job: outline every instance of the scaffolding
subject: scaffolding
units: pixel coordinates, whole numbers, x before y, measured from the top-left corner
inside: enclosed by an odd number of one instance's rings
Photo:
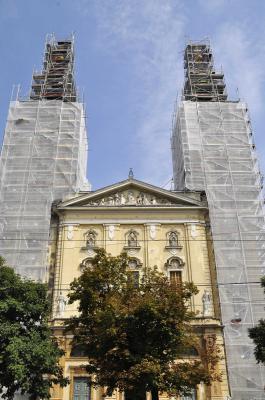
[[[217,73],[214,69],[213,56],[209,43],[194,42],[188,44],[184,53],[184,61],[185,79],[183,95],[186,100],[211,101],[223,101],[227,100],[226,87],[224,80],[224,76],[222,72]]]
[[[53,100],[44,96],[44,88],[39,98],[22,101],[18,97],[10,103],[2,150],[0,160],[0,205],[1,209],[0,222],[0,253],[15,270],[22,275],[37,280],[43,281],[47,280],[49,235],[52,202],[74,192],[90,189],[86,176],[87,152],[87,138],[83,103],[69,101],[70,97]]]
[[[48,100],[62,100],[72,102],[76,102],[76,90],[73,77],[74,61],[74,42],[73,37],[69,40],[56,41],[54,35],[48,35],[45,46],[43,65],[42,71],[33,73],[30,98],[33,100],[47,99]]]
[[[248,111],[245,103],[228,101],[200,101],[195,95],[191,101],[188,93],[187,98],[179,103],[172,139],[172,152],[175,189],[180,190],[205,190],[207,195],[214,246],[220,302],[223,322],[230,384],[233,400],[260,400],[265,398],[264,389],[265,380],[264,367],[257,365],[253,352],[253,343],[248,336],[248,328],[253,327],[264,315],[264,293],[260,286],[260,279],[265,273],[265,225],[262,188],[262,179],[259,169]]]

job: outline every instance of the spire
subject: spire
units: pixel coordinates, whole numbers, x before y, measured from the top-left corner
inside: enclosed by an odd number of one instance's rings
[[[57,41],[53,35],[51,35],[46,42],[44,55],[43,68],[41,72],[37,72],[33,74],[30,98],[33,100],[40,100],[44,99],[51,100],[60,100],[73,102],[76,101],[76,90],[73,75],[74,56],[73,45],[73,38]]]
[[[185,75],[184,92],[183,94],[184,100],[201,101],[223,101],[227,100],[226,87],[224,80],[224,76],[222,72],[215,72],[214,67],[212,50],[209,43],[197,42],[190,42],[186,47],[184,54],[184,63]]]
[[[131,168],[130,167],[128,177],[129,179],[133,179],[134,178],[133,169]]]

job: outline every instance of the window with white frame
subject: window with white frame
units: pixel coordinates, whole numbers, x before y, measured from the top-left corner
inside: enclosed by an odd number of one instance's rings
[[[172,285],[177,286],[181,285],[182,281],[182,274],[184,263],[179,257],[172,257],[168,259],[165,265],[165,266],[167,270],[168,277]]]
[[[142,264],[138,258],[133,257],[129,259],[127,271],[129,278],[135,287],[138,287],[139,285],[140,274],[139,269],[141,268]]]
[[[73,400],[90,400],[91,396],[90,395],[90,387],[89,382],[87,377],[78,377],[78,376],[73,378]]]

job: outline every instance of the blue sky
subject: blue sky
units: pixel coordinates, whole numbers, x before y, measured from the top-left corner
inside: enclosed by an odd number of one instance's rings
[[[182,53],[188,39],[200,40],[207,37],[211,39],[216,65],[223,68],[230,98],[234,99],[238,96],[248,103],[262,171],[265,171],[265,137],[264,133],[265,111],[265,1],[260,0],[33,0],[0,0],[0,36],[1,52],[0,75],[0,132],[3,133],[13,84],[22,84],[23,93],[28,93],[33,68],[40,68],[46,33],[55,33],[59,39],[75,32],[76,54],[76,80],[80,90],[84,92],[87,111],[87,124],[89,139],[89,152],[88,177],[94,189],[127,178],[129,167],[133,167],[136,178],[161,186],[165,185],[172,176],[170,141],[172,115],[177,95],[181,93],[183,78]]]

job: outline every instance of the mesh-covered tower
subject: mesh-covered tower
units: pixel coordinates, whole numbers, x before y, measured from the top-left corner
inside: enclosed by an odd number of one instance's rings
[[[83,104],[78,101],[73,76],[74,55],[73,48],[73,39],[60,41],[56,41],[53,36],[49,36],[45,46],[43,68],[40,73],[34,73],[32,83],[31,93],[28,99],[11,101],[9,111],[0,161],[0,254],[5,257],[9,265],[13,266],[18,273],[37,280],[45,281],[47,277],[47,259],[49,244],[49,231],[51,216],[51,206],[53,201],[73,192],[88,188],[86,177],[87,149],[87,140]]]
[[[264,384],[264,368],[256,364],[253,354],[253,343],[248,337],[248,328],[252,327],[264,314],[264,295],[259,283],[261,276],[265,274],[265,231],[262,186],[262,181],[252,135],[251,126],[246,104],[239,101],[228,101],[222,74],[214,71],[211,48],[208,43],[189,43],[186,48],[184,56],[185,80],[183,99],[178,106],[172,138],[172,149],[175,189],[180,190],[205,190],[208,198],[216,264],[222,316],[224,327],[229,377],[232,397],[233,400],[258,400],[265,399]]]

